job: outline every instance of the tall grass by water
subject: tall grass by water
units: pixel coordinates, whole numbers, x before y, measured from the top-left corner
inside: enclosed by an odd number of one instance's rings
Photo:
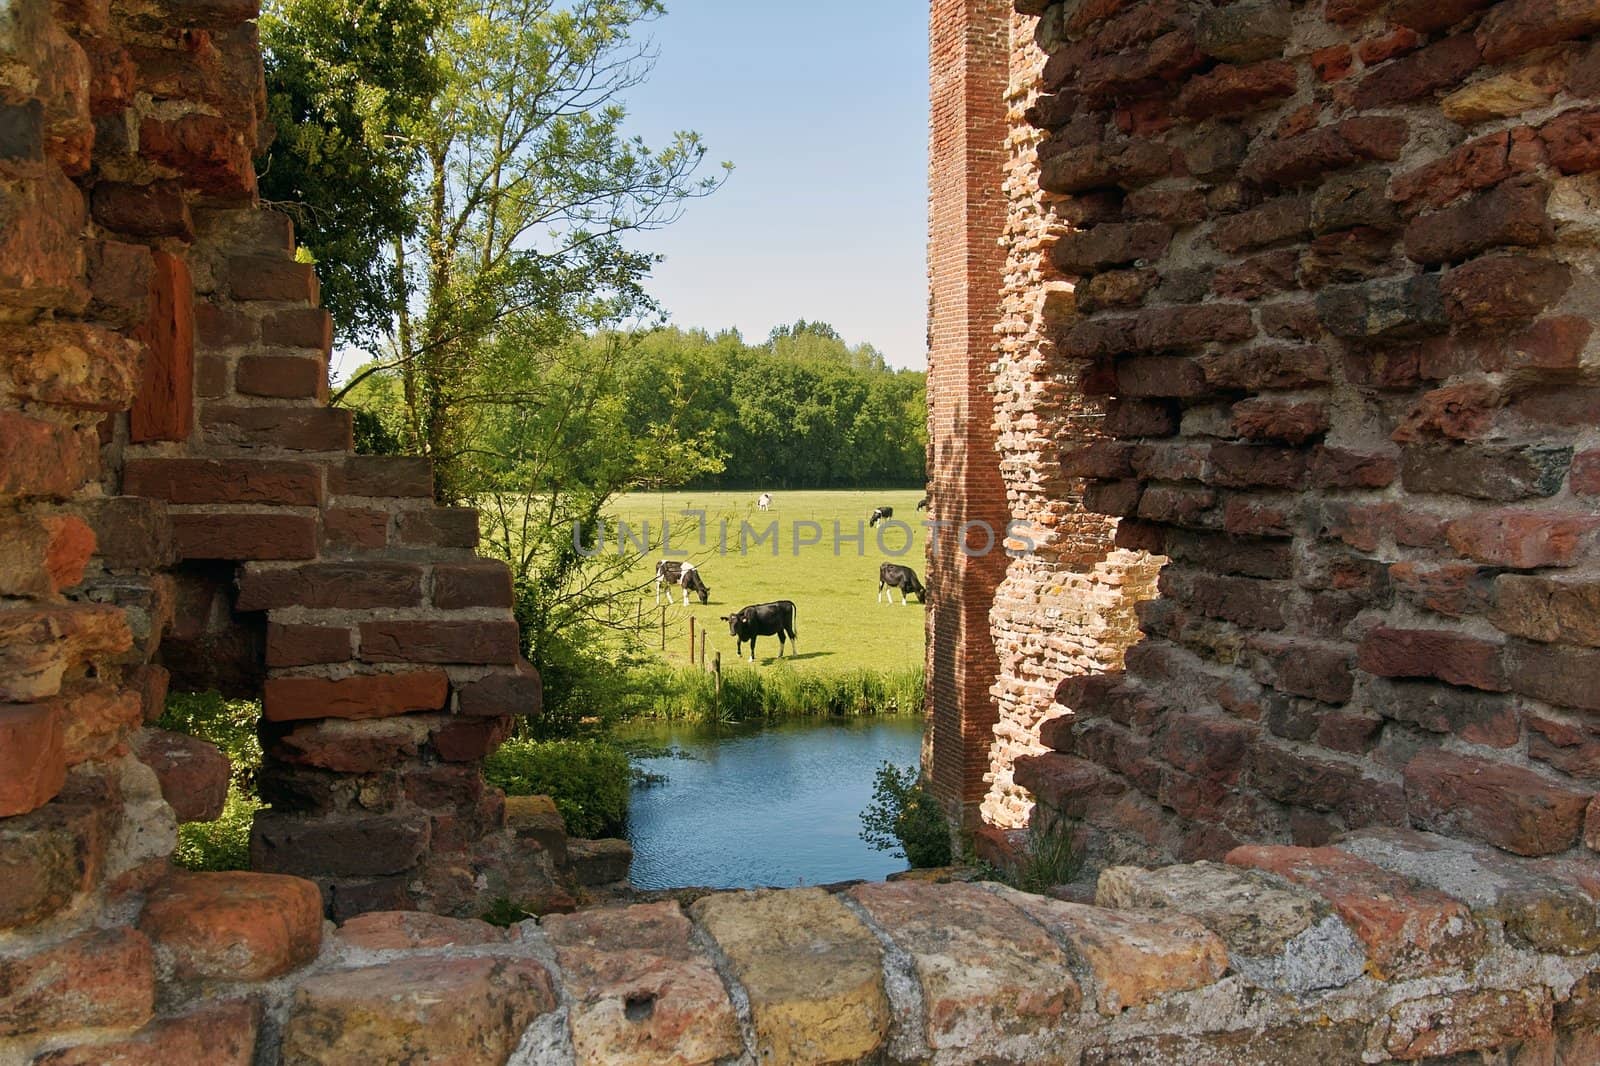
[[[719,689],[716,674],[696,668],[660,665],[641,668],[635,678],[641,716],[700,723],[772,721],[789,718],[817,716],[835,717],[921,714],[924,696],[924,670],[920,667],[875,671],[860,669],[837,673],[803,671],[781,664],[758,668],[739,666],[723,670]]]

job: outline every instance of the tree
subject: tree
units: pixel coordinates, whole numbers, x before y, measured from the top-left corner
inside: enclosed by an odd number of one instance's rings
[[[416,228],[410,184],[418,158],[414,133],[443,86],[443,69],[432,51],[443,13],[438,0],[268,0],[260,20],[268,93],[268,117],[277,131],[259,168],[261,195],[295,220],[299,245],[318,263],[323,303],[332,312],[341,340],[365,342],[389,330],[396,310],[406,295],[387,251]]]
[[[471,495],[478,426],[489,407],[527,402],[520,380],[488,375],[486,354],[510,334],[525,344],[554,347],[581,331],[653,315],[655,310],[642,285],[655,259],[627,247],[626,236],[674,222],[687,200],[714,191],[721,179],[696,176],[706,152],[695,134],[678,133],[659,151],[624,133],[623,97],[648,74],[652,54],[633,36],[639,26],[663,11],[657,0],[578,0],[560,9],[549,0],[449,0],[437,47],[445,67],[444,86],[419,134],[423,162],[418,178],[420,227],[414,238],[394,243],[393,263],[415,297],[397,308],[390,364],[399,369],[414,446],[434,459],[439,497],[450,502]]]

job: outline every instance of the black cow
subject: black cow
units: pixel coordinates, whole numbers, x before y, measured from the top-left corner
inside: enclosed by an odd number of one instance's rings
[[[730,635],[736,638],[736,657],[742,654],[743,644],[748,641],[751,647],[750,662],[756,662],[755,649],[757,637],[776,635],[780,643],[779,659],[783,657],[786,639],[793,642],[797,652],[796,607],[793,601],[781,600],[762,604],[746,606],[736,613],[722,617],[729,623]]]
[[[880,565],[878,598],[879,602],[883,602],[885,590],[888,590],[888,600],[892,603],[893,590],[900,589],[902,597],[901,604],[905,606],[907,595],[917,595],[919,602],[926,603],[926,590],[914,570],[909,567],[893,563],[885,562]]]
[[[876,526],[879,522],[893,517],[894,511],[892,506],[881,506],[874,509],[869,519],[869,526]]]
[[[919,512],[928,510],[931,499],[931,495],[924,495],[916,505],[915,510]]]
[[[690,591],[698,594],[701,604],[707,604],[710,588],[704,584],[694,563],[664,560],[658,562],[655,574],[656,600],[659,604],[664,586],[677,585],[683,590],[683,603],[688,606]],[[670,603],[671,594],[669,589],[667,595]]]

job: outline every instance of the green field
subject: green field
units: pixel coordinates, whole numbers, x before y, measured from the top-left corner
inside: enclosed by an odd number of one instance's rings
[[[612,513],[641,536],[645,521],[650,522],[650,551],[632,576],[646,587],[633,606],[646,619],[661,617],[651,577],[661,553],[662,521],[670,522],[674,559],[685,553],[698,567],[712,594],[703,607],[693,595],[685,608],[678,589],[667,612],[665,661],[680,666],[689,664],[688,621],[707,631],[707,658],[720,650],[725,668],[735,661],[734,641],[720,617],[747,605],[781,599],[794,600],[800,651],[793,664],[796,670],[833,673],[902,670],[923,664],[924,609],[913,596],[905,607],[876,603],[879,562],[894,561],[910,566],[925,580],[926,514],[913,511],[922,492],[902,489],[863,491],[774,491],[771,510],[759,512],[756,491],[636,493],[623,498]],[[893,506],[896,519],[910,527],[915,542],[902,554],[896,554],[906,543],[906,530],[890,527],[881,548],[876,530],[864,526],[874,506]],[[819,523],[821,543],[796,545],[797,522]],[[776,638],[762,637],[757,650],[759,664],[773,663],[779,650]],[[701,546],[697,519],[683,516],[685,510],[704,510],[707,515],[705,545]],[[816,528],[798,527],[800,541],[818,535]],[[856,534],[858,524],[866,535],[862,544],[842,539]],[[771,522],[777,524],[776,538],[761,539]],[[741,552],[741,524],[750,526]],[[727,551],[719,549],[725,521]],[[835,522],[842,542],[835,552]]]

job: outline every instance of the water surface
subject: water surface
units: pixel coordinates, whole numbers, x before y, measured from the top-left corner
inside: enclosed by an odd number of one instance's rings
[[[635,853],[630,880],[640,888],[703,886],[719,888],[812,885],[852,879],[880,879],[907,866],[897,855],[876,851],[860,839],[860,811],[870,802],[875,769],[886,759],[900,766],[916,765],[920,752],[922,720],[908,717],[892,719],[806,719],[765,727],[722,727],[669,726],[629,730],[625,738],[672,748],[690,757],[642,759],[643,770],[668,776],[664,784],[634,788],[629,834]]]

